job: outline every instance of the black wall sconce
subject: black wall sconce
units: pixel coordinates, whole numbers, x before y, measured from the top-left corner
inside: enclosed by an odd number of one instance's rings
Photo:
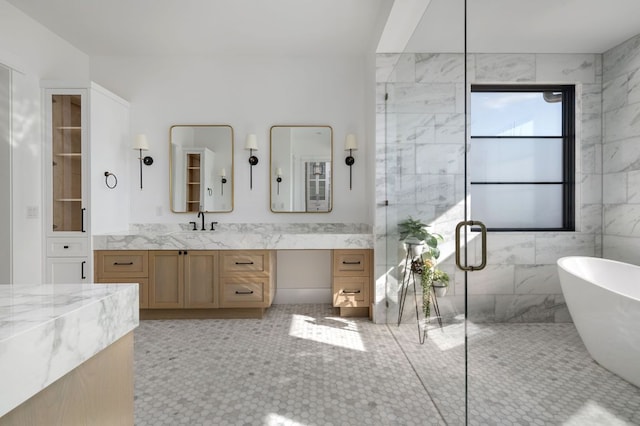
[[[226,169],[224,168],[223,167],[220,171],[221,181],[221,195],[223,195],[223,192],[224,184],[227,183],[226,174]]]
[[[277,193],[279,196],[279,191],[280,183],[281,183],[283,179],[282,178],[283,173],[282,172],[282,168],[278,168],[276,169],[276,173],[277,179],[276,177],[277,187]]]
[[[345,163],[349,166],[350,182],[350,190],[352,190],[352,167],[355,162],[355,160],[352,154],[354,150],[357,150],[357,142],[356,138],[354,134],[348,134],[345,141],[345,151],[349,150],[349,155],[345,159]]]
[[[250,189],[252,189],[252,167],[258,164],[259,160],[254,154],[253,156],[253,152],[258,150],[257,142],[257,138],[255,134],[249,134],[246,140],[245,149],[250,151],[250,155],[248,161],[250,165]]]
[[[135,137],[133,145],[133,149],[139,151],[140,173],[140,189],[144,188],[143,187],[142,178],[142,167],[143,163],[148,166],[153,165],[153,158],[149,156],[143,157],[142,152],[149,150],[149,144],[147,138],[145,134],[140,134]]]

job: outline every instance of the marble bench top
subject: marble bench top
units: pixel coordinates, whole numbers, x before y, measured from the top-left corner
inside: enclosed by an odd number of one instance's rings
[[[360,224],[219,224],[214,231],[193,230],[187,225],[176,225],[153,224],[148,226],[142,225],[133,225],[129,231],[117,234],[101,235],[93,235],[93,249],[98,250],[147,250],[206,249],[210,250],[255,249],[278,250],[296,249],[300,250],[311,249],[369,249],[374,247],[374,239],[370,227]]]
[[[37,393],[137,327],[139,322],[138,297],[138,284],[46,284],[42,285],[0,285],[0,417],[7,413]]]

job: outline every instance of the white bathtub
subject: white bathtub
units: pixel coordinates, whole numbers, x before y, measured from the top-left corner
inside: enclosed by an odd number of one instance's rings
[[[571,316],[581,338],[592,358],[602,366],[640,388],[640,267],[620,262],[597,258],[596,257],[563,257],[557,261],[562,290]]]

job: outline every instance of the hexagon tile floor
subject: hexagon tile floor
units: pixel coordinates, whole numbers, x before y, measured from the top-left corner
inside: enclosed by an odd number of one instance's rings
[[[425,345],[419,345],[416,324],[376,325],[365,319],[339,318],[329,305],[273,305],[262,320],[180,320],[142,321],[135,333],[135,425],[345,425],[464,425],[464,324],[448,324],[441,330],[431,326]],[[469,354],[469,425],[640,425],[640,390],[597,365],[589,356],[572,324],[468,324]]]

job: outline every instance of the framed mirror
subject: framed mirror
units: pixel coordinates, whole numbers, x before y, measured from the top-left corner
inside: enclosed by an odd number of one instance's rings
[[[177,213],[186,212],[229,212],[233,210],[234,183],[233,178],[233,130],[231,126],[225,125],[175,125],[170,128],[170,198],[172,211]]]
[[[332,211],[332,157],[333,153],[332,144],[333,139],[331,126],[291,126],[277,125],[271,127],[270,136],[270,203],[272,212],[281,213],[325,213]]]

